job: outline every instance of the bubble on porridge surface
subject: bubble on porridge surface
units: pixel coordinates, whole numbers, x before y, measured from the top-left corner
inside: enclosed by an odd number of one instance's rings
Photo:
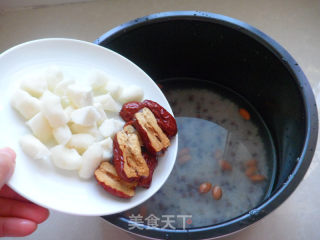
[[[183,227],[183,219],[176,216],[191,216],[192,221],[185,227],[194,227],[205,226],[220,223],[250,211],[265,197],[270,188],[272,178],[273,161],[270,161],[270,153],[273,149],[272,143],[265,132],[264,125],[257,121],[253,121],[255,113],[250,111],[251,121],[245,120],[239,113],[239,107],[248,107],[247,111],[252,110],[247,106],[243,106],[244,103],[236,98],[211,89],[193,88],[180,88],[167,90],[164,86],[163,90],[172,107],[177,121],[179,136],[178,158],[171,174],[165,185],[150,199],[141,205],[145,207],[147,215],[153,214],[159,218],[159,228],[166,223],[161,221],[164,215],[171,215],[175,221],[172,225],[178,228]],[[252,158],[257,159],[257,170],[259,174],[266,176],[267,180],[259,182],[252,182],[245,173],[246,169],[245,163]],[[205,182],[209,182],[213,185],[219,185],[224,193],[220,200],[214,200],[210,191],[199,195],[199,185]],[[219,160],[225,160],[232,165],[232,171],[222,171]],[[138,215],[138,208],[129,211]]]

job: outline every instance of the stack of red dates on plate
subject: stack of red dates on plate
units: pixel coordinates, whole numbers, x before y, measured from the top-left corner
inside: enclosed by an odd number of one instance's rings
[[[120,115],[126,123],[121,131],[117,132],[113,140],[113,162],[102,162],[95,172],[95,177],[99,184],[103,186],[105,190],[114,195],[123,198],[130,198],[134,196],[136,187],[139,186],[146,188],[150,187],[153,173],[157,165],[159,153],[163,153],[170,145],[170,138],[176,135],[177,131],[176,121],[172,115],[156,102],[150,100],[146,100],[142,102],[129,102],[123,105],[121,110]]]

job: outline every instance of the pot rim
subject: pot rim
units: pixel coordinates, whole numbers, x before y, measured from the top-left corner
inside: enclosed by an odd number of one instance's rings
[[[150,230],[145,229],[146,225],[138,225],[142,230],[136,228],[128,232],[153,238],[160,237],[173,238],[184,235],[184,239],[191,238],[199,238],[200,235],[206,238],[228,235],[244,228],[261,219],[279,206],[291,195],[303,178],[312,160],[317,141],[318,131],[318,116],[316,102],[310,85],[305,75],[299,65],[289,53],[279,44],[274,40],[256,28],[242,21],[223,15],[213,13],[198,11],[171,11],[169,12],[162,12],[153,14],[130,21],[114,28],[110,30],[94,41],[94,43],[99,44],[106,42],[111,42],[119,36],[142,26],[163,22],[182,20],[204,21],[222,25],[233,29],[249,36],[261,44],[274,54],[281,61],[292,76],[298,86],[303,101],[305,113],[305,123],[306,127],[304,143],[302,150],[294,168],[286,181],[273,195],[266,199],[253,209],[242,215],[224,222],[215,225],[185,229],[163,229],[157,228]],[[129,220],[119,215],[112,215],[110,216],[104,216],[103,218],[124,230],[128,231]]]

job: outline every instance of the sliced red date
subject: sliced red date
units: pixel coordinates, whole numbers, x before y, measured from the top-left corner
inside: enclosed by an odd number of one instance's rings
[[[176,135],[177,133],[177,127],[176,122],[173,116],[165,109],[162,106],[155,102],[150,100],[146,100],[144,101],[143,102],[144,106],[148,108],[152,111],[155,116],[160,127],[166,134],[169,138],[170,138]]]
[[[124,181],[118,176],[116,171],[114,167],[111,163],[107,162],[102,162],[94,174],[97,181],[106,191],[115,196],[117,196],[121,198],[130,198],[134,196],[135,194],[135,189],[137,184],[136,182],[130,183],[128,183]]]
[[[135,116],[134,125],[137,130],[138,131],[144,145],[149,153],[154,154],[167,149],[170,145],[170,141],[166,134],[164,133],[157,123],[157,121],[154,115],[151,110],[147,108],[143,108],[143,109],[135,114]]]
[[[105,190],[116,196],[123,198],[131,198],[135,193],[135,188],[137,185],[145,188],[149,188],[151,184],[154,171],[157,165],[157,154],[165,151],[170,146],[170,142],[169,138],[177,134],[177,127],[175,119],[161,105],[149,100],[142,102],[129,102],[123,105],[119,115],[127,122],[122,130],[117,132],[113,140],[113,164],[106,162],[102,164],[95,172],[95,176],[99,184],[103,186]]]
[[[130,182],[139,180],[140,176],[145,177],[149,176],[149,169],[145,159],[142,154],[140,141],[138,136],[134,131],[133,133],[131,125],[127,125],[124,129],[116,134],[114,138],[113,153],[114,155],[113,162],[118,175],[125,181]]]
[[[149,154],[145,152],[143,155],[147,162],[147,164],[149,168],[149,176],[147,177],[141,177],[137,185],[145,188],[149,188],[151,184],[154,171],[157,165],[157,161],[158,163],[156,156],[152,155]]]
[[[139,111],[145,107],[149,108],[152,112],[154,115],[156,119],[158,124],[163,131],[170,138],[176,135],[177,131],[177,127],[176,122],[173,116],[165,109],[162,106],[155,102],[150,100],[146,100],[142,102],[129,102],[123,105],[123,106],[120,112],[120,116],[126,121],[129,121],[134,119],[134,115]]]

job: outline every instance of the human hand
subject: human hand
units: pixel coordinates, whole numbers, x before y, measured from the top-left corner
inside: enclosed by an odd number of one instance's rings
[[[0,149],[0,237],[9,236],[14,236],[16,237],[29,235],[36,230],[38,224],[39,224],[47,219],[49,215],[49,211],[46,209],[36,205],[25,199],[16,193],[5,184],[9,179],[14,171],[15,163],[15,155],[14,151],[9,148]]]

